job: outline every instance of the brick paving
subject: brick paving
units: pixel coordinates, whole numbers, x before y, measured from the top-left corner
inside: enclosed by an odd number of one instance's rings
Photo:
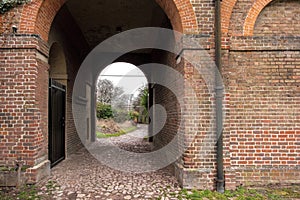
[[[116,200],[127,199],[178,199],[169,195],[172,193],[176,194],[181,190],[173,174],[172,167],[170,166],[154,172],[140,173],[129,173],[116,170],[108,167],[97,160],[84,148],[83,148],[53,168],[49,180],[43,182],[40,186],[42,189],[41,194],[46,193],[56,199],[103,199],[107,200],[112,199]],[[140,138],[132,137],[135,133],[139,135],[142,131],[146,131],[146,126],[145,126],[138,129],[136,132],[114,138],[105,139],[101,139],[97,142],[111,142],[128,151],[139,152],[148,152],[152,149],[151,144]]]

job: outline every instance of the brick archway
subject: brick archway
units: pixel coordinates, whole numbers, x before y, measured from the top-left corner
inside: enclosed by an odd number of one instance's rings
[[[3,15],[0,15],[0,33],[3,33],[3,26],[4,28],[3,23]]]
[[[222,33],[228,33],[231,17],[233,9],[237,1],[238,0],[223,0],[221,4],[221,19]]]
[[[47,0],[34,0],[29,4],[25,4],[21,15],[19,32],[24,33],[35,33],[40,35],[43,40],[48,41],[48,35],[53,20],[59,10],[66,1],[67,0],[59,0],[55,1]],[[196,16],[192,6],[189,0],[172,0],[174,1],[166,0],[155,0],[158,4],[164,11],[169,18],[173,27],[173,29],[184,33],[197,33],[198,27]]]
[[[243,26],[243,35],[246,36],[252,36],[253,34],[255,23],[257,19],[257,18],[262,10],[273,0],[257,0],[252,6],[248,13]]]

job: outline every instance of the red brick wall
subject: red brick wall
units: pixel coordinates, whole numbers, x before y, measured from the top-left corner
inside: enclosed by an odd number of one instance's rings
[[[263,53],[254,51],[245,53],[237,52],[230,53],[230,74],[231,79],[228,86],[230,93],[230,132],[231,166],[240,170],[244,168],[261,168],[265,169],[272,168],[296,168],[300,163],[299,129],[296,124],[299,124],[299,106],[296,106],[300,103],[299,92],[299,76],[300,70],[296,68],[297,64],[286,64],[290,62],[295,63],[300,62],[300,51],[268,52]]]
[[[0,58],[1,62],[0,87],[1,98],[0,113],[0,148],[1,152],[0,167],[15,167],[17,160],[22,162],[27,169],[23,174],[23,180],[29,183],[33,183],[50,173],[49,172],[48,151],[48,81],[49,77],[48,52],[49,47],[37,35],[5,35],[1,36],[0,44],[1,54]],[[86,44],[83,44],[80,35],[81,34],[76,28],[68,29],[71,24],[74,23],[68,14],[62,12],[60,22],[69,25],[64,27],[69,31],[63,30],[58,23],[60,36],[53,38],[61,41],[66,51],[68,74],[71,81],[68,82],[67,107],[67,153],[70,154],[82,147],[73,122],[71,99],[73,81],[87,48]],[[69,36],[76,33],[77,37]],[[81,49],[82,51],[74,51],[74,49]],[[13,181],[7,185],[14,185]],[[0,185],[1,183],[6,180],[0,180]]]
[[[35,33],[40,35],[44,40],[48,41],[48,34],[50,30],[51,25],[58,10],[62,7],[65,2],[65,0],[54,1],[50,0],[43,1],[41,0],[35,0],[21,7],[22,13],[15,9],[7,14],[5,15],[11,15],[15,18],[17,17],[16,21],[19,28],[19,33]],[[165,11],[169,18],[175,30],[180,31],[186,33],[198,33],[198,26],[196,17],[191,4],[189,0],[176,0],[172,1],[166,0],[155,0]],[[9,28],[5,21],[6,21],[4,17],[5,26],[4,30],[8,30]],[[0,31],[3,32],[3,30]]]
[[[174,137],[177,133],[180,125],[180,120],[181,116],[179,103],[180,99],[174,94],[174,90],[178,91],[183,90],[182,83],[178,87],[168,88],[159,84],[154,84],[155,96],[155,104],[159,104],[165,108],[167,116],[166,122],[163,128],[154,138],[154,143],[157,148],[161,148],[168,144]],[[173,54],[161,51],[157,51],[153,56],[152,62],[160,63],[170,67],[182,73],[183,69],[183,65],[176,66],[175,61],[176,63],[175,55]],[[168,81],[173,81],[167,75],[163,78]],[[156,116],[159,117],[161,116]]]
[[[225,109],[226,115],[224,126],[224,157],[226,181],[226,188],[232,188],[240,184],[259,184],[271,182],[298,182],[300,161],[299,142],[300,138],[299,127],[299,77],[300,49],[299,42],[299,2],[295,0],[282,1],[278,0],[222,0],[223,72],[226,89]],[[1,42],[1,94],[7,94],[0,97],[4,103],[0,105],[1,137],[0,149],[5,157],[0,158],[1,165],[13,166],[18,154],[30,166],[37,164],[39,159],[46,154],[46,109],[44,99],[46,83],[35,84],[47,79],[46,72],[47,64],[37,57],[37,52],[47,55],[44,45],[40,40],[30,36],[19,36],[12,37],[3,35]],[[213,131],[206,142],[203,141],[207,133],[211,111],[214,100],[208,93],[202,78],[189,63],[177,66],[173,55],[167,55],[164,62],[183,73],[186,79],[191,81],[198,95],[194,100],[185,89],[185,110],[188,115],[184,116],[185,123],[183,128],[186,134],[186,141],[190,138],[189,133],[197,133],[196,138],[178,163],[182,168],[176,172],[185,187],[214,188],[215,166],[215,144]],[[214,52],[213,37],[214,29],[214,0],[208,0],[157,0],[158,4],[164,9],[170,19],[174,29],[187,33],[209,34],[207,49],[212,59]],[[26,34],[31,33],[39,34],[44,41],[48,40],[51,24],[59,8],[63,5],[64,1],[37,0],[17,8],[1,16],[1,33],[11,33],[11,26],[15,24],[19,27],[18,33]],[[61,18],[62,25],[57,24],[60,32],[67,33],[59,40],[65,49],[70,80],[68,84],[68,111],[71,111],[70,101],[71,101],[72,82],[84,52],[78,54],[72,49],[80,49],[83,45],[76,40],[79,33],[70,31],[66,24],[69,19]],[[172,137],[178,114],[172,94],[164,88],[158,88],[157,100],[168,107],[171,114],[168,123],[159,136],[161,143],[167,143]],[[68,114],[70,138],[68,152],[72,152],[73,146],[77,145],[72,116]],[[18,97],[17,87],[30,87],[22,92],[27,95]],[[25,141],[15,139],[29,135]],[[28,111],[27,104],[35,109]],[[25,152],[27,145],[34,146]],[[30,123],[30,127],[26,127],[26,123]],[[25,79],[28,75],[32,79]]]
[[[19,22],[20,21],[22,12],[23,6],[18,6],[12,9],[8,12],[4,13],[5,14],[0,15],[0,33],[12,33],[12,27],[13,25],[18,26]]]
[[[297,25],[293,26],[293,19],[298,16],[300,4],[296,1],[274,1],[269,4],[265,1],[260,4],[247,1],[238,1],[232,15],[231,27],[232,34],[239,35],[251,34],[251,32],[240,24],[256,24],[252,31],[255,36],[238,36],[230,38],[230,51],[224,51],[224,79],[229,101],[225,122],[225,134],[229,135],[229,155],[230,161],[224,170],[231,175],[225,182],[231,182],[231,186],[242,184],[247,185],[258,184],[298,182],[300,161],[299,124],[299,105],[300,101],[299,90],[300,85],[299,76],[300,51],[299,40],[300,31]],[[257,14],[258,18],[251,18],[252,12]],[[261,5],[267,5],[266,9]]]
[[[198,24],[198,33],[203,34],[213,34],[214,30],[214,1],[212,0],[191,0],[191,2],[195,11]]]
[[[237,0],[237,2],[236,2],[231,15],[231,18],[228,31],[229,35],[243,35],[243,26],[244,22],[247,17],[248,11],[252,6],[253,5],[253,1],[247,0]]]
[[[68,78],[66,88],[67,92],[66,103],[67,108],[66,109],[66,152],[67,156],[75,152],[80,148],[82,148],[82,145],[79,136],[78,136],[74,122],[72,110],[72,99],[73,85],[79,68],[83,60],[85,55],[89,48],[83,37],[81,32],[71,15],[65,7],[63,7],[57,15],[53,23],[49,36],[49,44],[54,42],[59,43],[62,47],[65,55],[67,71]],[[80,51],[77,50],[80,49]]]
[[[209,92],[207,83],[202,74],[198,72],[196,68],[189,63],[186,63],[185,68],[185,77],[189,84],[186,84],[185,95],[184,99],[185,103],[184,116],[185,124],[184,128],[185,132],[186,142],[191,142],[188,147],[183,156],[183,165],[185,173],[183,182],[185,187],[203,189],[214,189],[214,180],[216,173],[216,153],[215,144],[216,142],[214,121],[214,94]],[[192,94],[191,89],[196,93],[196,96]],[[190,53],[200,53],[196,51]]]
[[[176,60],[175,55],[167,54],[162,57],[162,52],[153,57],[159,57],[163,60],[158,63],[164,63],[181,73],[185,83],[179,81],[174,81],[174,89],[180,93],[184,103],[180,105],[174,94],[169,90],[164,87],[159,86],[155,86],[155,91],[156,103],[162,105],[166,110],[168,115],[168,119],[163,129],[159,134],[155,136],[154,143],[156,146],[161,147],[169,143],[178,132],[184,132],[184,140],[178,143],[178,148],[186,147],[187,149],[179,160],[174,163],[175,169],[175,175],[180,181],[182,186],[188,188],[213,189],[215,185],[214,180],[216,175],[215,164],[216,155],[215,154],[215,147],[216,139],[214,133],[214,94],[208,91],[208,87],[212,87],[203,77],[207,71],[203,70],[202,73],[194,66],[186,60],[182,60],[180,64],[175,63]],[[181,56],[188,58],[188,60],[200,60],[202,66],[210,66],[213,71],[210,61],[214,51],[210,49],[210,37],[195,39],[195,42],[201,43],[204,50],[187,50],[183,51]],[[173,80],[167,73],[164,80]],[[184,36],[184,40],[190,40],[189,36]],[[183,122],[179,130],[180,122]]]
[[[15,167],[18,160],[27,168],[25,178],[29,182],[35,182],[37,177],[32,168],[43,163],[43,167],[50,168],[47,164],[47,138],[48,134],[47,119],[47,103],[47,86],[48,64],[44,62],[47,54],[47,47],[37,36],[29,35],[10,36],[1,36],[1,57],[0,94],[1,92],[0,119],[0,141],[0,149],[1,151],[0,166],[9,167]],[[35,84],[40,80],[44,80],[39,85]]]
[[[161,148],[167,145],[172,140],[177,133],[180,123],[180,116],[178,101],[176,97],[172,91],[167,88],[157,84],[154,88],[155,90],[155,100],[156,104],[160,104],[162,106],[166,109],[167,116],[167,120],[165,125],[163,129],[153,138],[155,138],[154,142],[156,147],[160,147]]]
[[[274,0],[261,0],[259,1],[254,1],[251,8],[249,10],[244,22],[243,29],[243,35],[248,36],[254,35],[253,34],[254,25],[258,16],[261,12],[269,3],[273,1]]]
[[[193,11],[193,7],[191,4],[190,0],[171,0],[173,1],[167,0],[155,0],[160,7],[164,10],[170,21],[174,30],[185,33],[197,33],[198,31],[198,25],[194,10]]]
[[[238,0],[223,0],[221,3],[221,14],[222,18],[221,18],[222,34],[223,32],[225,36],[226,34],[227,36],[230,23],[232,12],[235,5],[237,1]]]

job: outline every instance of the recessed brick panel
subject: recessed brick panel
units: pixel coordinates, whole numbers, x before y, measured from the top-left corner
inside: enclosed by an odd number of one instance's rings
[[[254,35],[265,35],[263,36],[272,35],[283,35],[287,36],[292,35],[300,35],[300,24],[298,23],[300,20],[300,2],[296,0],[277,0],[272,2],[266,7],[262,11],[259,15],[255,23],[254,31]]]

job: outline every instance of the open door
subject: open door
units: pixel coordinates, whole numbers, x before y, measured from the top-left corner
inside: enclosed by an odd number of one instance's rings
[[[65,97],[66,93],[65,86],[59,83],[52,79],[50,79],[49,84],[49,139],[48,137],[49,143],[49,159],[51,163],[51,167],[52,167],[64,159],[65,159]]]

